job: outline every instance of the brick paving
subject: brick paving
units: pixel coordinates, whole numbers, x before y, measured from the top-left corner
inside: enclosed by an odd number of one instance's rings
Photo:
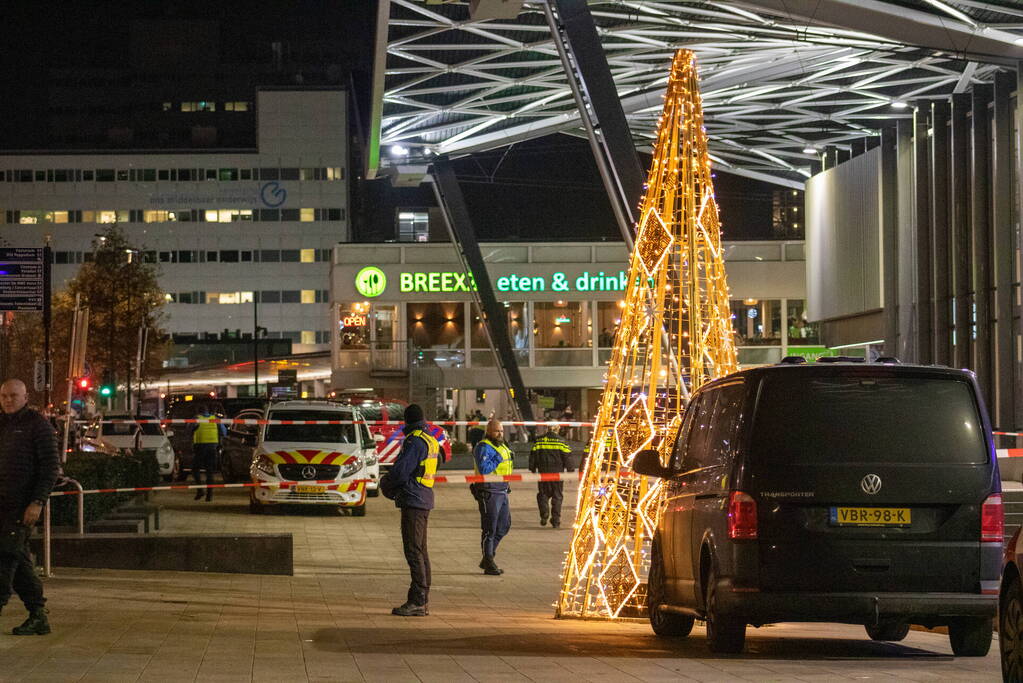
[[[154,501],[164,506],[163,532],[292,531],[295,539],[295,577],[97,570],[59,568],[46,582],[54,634],[23,639],[0,634],[0,681],[439,681],[672,681],[999,680],[997,644],[987,658],[953,658],[945,635],[913,631],[901,644],[869,642],[861,627],[834,625],[782,625],[750,630],[743,656],[716,656],[708,652],[700,625],[686,641],[659,640],[644,623],[610,623],[552,619],[560,566],[571,532],[538,527],[532,485],[522,484],[513,491],[513,527],[497,558],[506,572],[502,577],[484,577],[478,568],[478,521],[474,502],[464,486],[438,487],[438,508],[431,517],[430,543],[434,582],[429,618],[398,618],[388,612],[404,598],[408,578],[399,540],[397,511],[384,498],[372,499],[364,519],[308,510],[260,516],[249,515],[244,492],[221,492],[212,504],[194,503],[188,494],[159,494]],[[0,618],[4,634],[24,618],[20,603],[12,602]]]

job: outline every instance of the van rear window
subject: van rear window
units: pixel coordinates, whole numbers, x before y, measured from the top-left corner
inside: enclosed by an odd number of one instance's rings
[[[775,375],[764,378],[758,400],[750,449],[755,460],[772,464],[861,463],[951,463],[962,464],[986,462],[988,455],[977,406],[970,385],[962,381],[945,379],[857,375],[808,377]]]
[[[309,425],[300,424],[290,425],[272,425],[267,425],[264,440],[268,442],[296,442],[357,444],[355,425],[349,424],[333,425],[329,424]],[[269,420],[294,420],[298,421],[313,420],[321,421],[332,420],[352,420],[351,414],[335,411],[283,410],[269,413]]]

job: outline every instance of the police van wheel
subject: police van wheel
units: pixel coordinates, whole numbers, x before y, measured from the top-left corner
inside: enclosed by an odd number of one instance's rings
[[[365,504],[348,508],[350,510],[351,516],[356,517],[364,517],[366,514],[366,510]]]
[[[379,488],[374,488],[372,489],[367,489],[366,493],[367,497],[377,497],[380,495]]]

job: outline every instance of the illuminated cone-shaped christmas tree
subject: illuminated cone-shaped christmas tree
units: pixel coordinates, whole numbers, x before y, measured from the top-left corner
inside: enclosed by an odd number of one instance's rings
[[[631,258],[629,283],[579,494],[574,534],[565,563],[562,589],[557,608],[559,616],[618,618],[645,614],[645,579],[649,566],[649,541],[658,523],[663,497],[660,482],[631,474],[628,468],[636,452],[646,448],[661,448],[663,460],[691,391],[710,380],[737,370],[717,206],[715,201],[694,54],[682,49],[674,57],[641,212],[638,236]]]

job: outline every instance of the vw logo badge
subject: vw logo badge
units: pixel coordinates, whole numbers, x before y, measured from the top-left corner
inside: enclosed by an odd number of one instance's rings
[[[316,473],[316,468],[311,465],[306,465],[301,471],[303,478],[308,480],[315,479]]]
[[[869,495],[877,494],[881,490],[882,484],[881,478],[875,474],[867,474],[861,481],[860,485],[862,490]]]

